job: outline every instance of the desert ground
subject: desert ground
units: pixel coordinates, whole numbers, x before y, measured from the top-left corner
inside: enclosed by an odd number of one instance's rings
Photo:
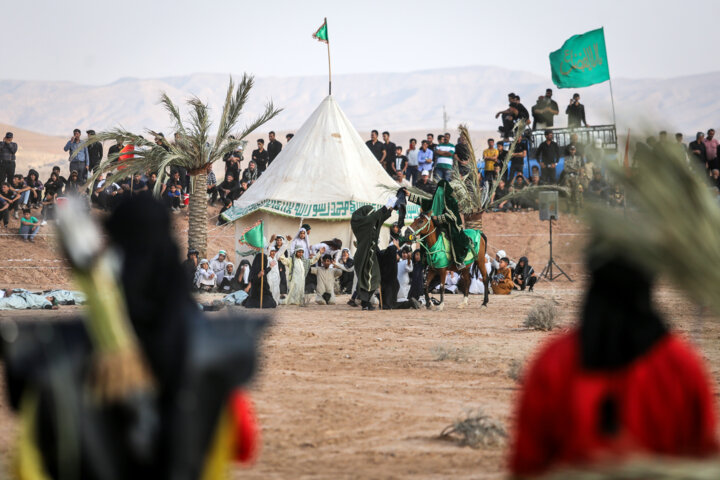
[[[512,436],[515,402],[522,385],[509,375],[513,362],[527,363],[541,343],[573,326],[579,316],[587,277],[582,267],[582,248],[587,236],[583,224],[575,217],[561,216],[555,229],[555,259],[574,280],[541,281],[534,292],[515,292],[509,296],[491,296],[488,308],[481,308],[481,298],[471,297],[470,309],[456,309],[460,296],[448,295],[444,312],[404,310],[364,312],[346,305],[347,297],[340,297],[336,306],[277,307],[272,324],[260,344],[261,364],[250,389],[262,427],[263,449],[254,466],[233,471],[233,478],[267,479],[312,478],[330,479],[361,478],[505,478],[509,444],[475,449],[438,436],[443,429],[472,409],[480,409],[502,424]],[[51,229],[34,244],[22,243],[14,237],[3,237],[0,262],[0,288],[21,287],[36,289],[73,285],[60,257],[55,250]],[[539,272],[547,259],[547,222],[539,222],[536,212],[486,214],[484,220],[491,253],[502,247],[514,260],[525,254]],[[659,311],[702,350],[715,384],[720,378],[719,324],[675,290],[664,284],[656,293]],[[536,304],[548,301],[557,305],[557,328],[549,333],[523,328],[524,318]],[[5,468],[11,460],[17,425],[3,395],[0,401],[0,459]],[[56,312],[3,313],[1,320],[76,315],[80,307],[62,307]],[[211,231],[210,252],[223,248],[232,251],[232,229],[223,228]],[[187,225],[185,214],[175,215],[177,239],[183,245]],[[234,310],[241,317],[250,312],[240,307]]]

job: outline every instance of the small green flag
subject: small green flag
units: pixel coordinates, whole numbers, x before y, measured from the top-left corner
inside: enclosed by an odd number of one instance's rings
[[[560,88],[569,88],[584,87],[610,80],[603,27],[580,35],[573,36],[567,40],[559,50],[552,52],[549,56],[553,83]]]
[[[262,220],[246,230],[242,235],[239,241],[242,244],[248,245],[253,249],[258,251],[262,250],[265,246],[264,234],[263,229],[263,225]]]
[[[325,18],[323,23],[316,31],[313,35],[313,38],[317,39],[319,41],[326,43],[330,42],[329,41],[327,25],[327,19]]]

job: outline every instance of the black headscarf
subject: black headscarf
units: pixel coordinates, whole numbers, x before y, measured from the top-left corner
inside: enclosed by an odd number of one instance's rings
[[[652,277],[644,270],[619,256],[604,260],[590,259],[590,267],[592,278],[585,302],[582,319],[580,324],[581,360],[583,367],[590,370],[610,370],[621,369],[650,350],[654,345],[668,333],[667,327],[653,309],[651,303]]]

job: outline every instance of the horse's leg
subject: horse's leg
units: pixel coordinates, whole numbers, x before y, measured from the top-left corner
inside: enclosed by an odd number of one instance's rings
[[[470,267],[466,266],[460,273],[463,284],[463,299],[457,308],[463,308],[468,305],[469,300],[470,278]]]
[[[440,290],[440,303],[438,306],[438,310],[443,310],[444,306],[444,296],[445,284],[447,273],[447,268],[443,268],[439,270]]]
[[[482,275],[484,288],[484,296],[482,306],[487,306],[489,298],[489,277],[485,267],[484,254],[482,258],[478,255],[478,259],[476,259],[477,265]]]
[[[432,304],[430,301],[429,290],[429,286],[434,277],[436,273],[435,269],[429,268],[428,267],[428,272],[426,277],[425,290],[425,297],[426,307],[427,309],[431,309]]]

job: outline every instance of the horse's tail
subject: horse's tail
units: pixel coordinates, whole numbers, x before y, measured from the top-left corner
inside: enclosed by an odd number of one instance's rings
[[[481,232],[481,238],[482,238],[484,242],[485,250],[483,253],[484,254],[488,253],[487,252],[487,246],[488,244],[487,237],[484,232]]]

